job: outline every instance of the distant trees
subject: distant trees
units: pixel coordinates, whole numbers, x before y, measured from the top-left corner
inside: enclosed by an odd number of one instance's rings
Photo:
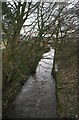
[[[78,22],[76,12],[75,12],[77,8],[73,6],[75,6],[76,5],[72,2],[73,3],[64,3],[66,2],[61,3],[55,2],[57,3],[42,3],[44,2],[40,3],[39,1],[38,6],[34,12],[31,20],[33,23],[37,23],[33,25],[34,27],[32,32],[31,33],[32,36],[34,36],[40,40],[38,41],[42,41],[46,36],[48,40],[53,39],[51,40],[55,40],[55,42],[59,42],[58,39],[60,38],[61,45],[63,42],[63,38],[72,36],[72,34],[76,32],[77,28],[77,24]]]
[[[34,58],[34,55],[37,56],[36,59],[38,58],[38,52],[40,55],[41,46],[44,45],[42,41],[46,38],[47,41],[51,40],[54,44],[56,48],[58,44],[62,45],[65,39],[63,38],[73,36],[73,34],[77,31],[78,31],[79,18],[78,15],[78,3],[75,4],[71,3],[61,2],[63,3],[55,2],[50,3],[42,2],[34,2],[36,3],[28,2],[18,2],[13,0],[13,2],[3,2],[2,5],[2,24],[3,42],[6,48],[7,53],[9,61],[10,61],[10,66],[14,67],[13,60],[13,59],[17,60],[23,56],[20,56],[20,49],[22,48],[23,51],[21,51],[21,53],[24,52],[24,50],[26,50],[26,54],[23,53],[29,60],[30,61],[32,55]],[[25,38],[25,41],[22,43],[23,38]],[[30,51],[30,56],[28,56],[28,54]],[[27,63],[28,69],[29,67]],[[17,65],[19,63],[18,61]],[[36,46],[35,44],[36,42]],[[25,42],[26,41],[28,42]],[[36,50],[33,50],[34,49]]]
[[[73,2],[71,3],[67,3],[63,2],[63,3],[54,2],[50,3],[38,2],[34,3],[30,2],[18,2],[12,1],[14,2],[3,3],[2,8],[3,6],[3,32],[6,38],[7,38],[7,42],[4,38],[5,41],[3,41],[5,45],[8,45],[11,41],[12,45],[11,43],[12,50],[14,45],[15,46],[19,41],[21,33],[22,30],[24,33],[23,37],[37,37],[37,39],[41,40],[45,37],[48,37],[48,39],[52,39],[54,38],[58,39],[60,37],[61,39],[65,37],[66,36],[68,36],[74,32],[75,32],[77,24],[77,16],[76,12],[75,12],[77,8],[75,7],[75,3],[73,6]],[[77,3],[76,6],[78,6]]]

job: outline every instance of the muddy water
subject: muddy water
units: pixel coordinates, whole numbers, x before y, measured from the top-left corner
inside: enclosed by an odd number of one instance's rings
[[[52,76],[51,77],[51,72],[53,65],[54,50],[53,50],[49,51],[50,52],[44,54],[42,59],[40,61],[36,70],[36,72],[35,76],[30,76],[29,78],[23,87],[21,91],[17,96],[14,102],[13,101],[13,106],[10,110],[7,115],[8,115],[9,118],[55,118],[56,116],[56,104],[55,87],[55,82]]]

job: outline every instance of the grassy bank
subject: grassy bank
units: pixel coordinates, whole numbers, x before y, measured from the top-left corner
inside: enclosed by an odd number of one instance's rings
[[[7,109],[10,105],[14,99],[19,90],[21,89],[27,79],[28,79],[29,75],[34,74],[39,61],[40,60],[42,55],[47,49],[45,49],[45,46],[40,46],[40,44],[39,43],[35,43],[31,41],[29,42],[24,42],[19,44],[21,45],[19,45],[15,48],[13,56],[8,56],[8,53],[10,53],[5,50],[7,49],[3,49],[2,53],[3,63],[2,61],[3,73],[3,114],[4,116]]]
[[[75,118],[77,117],[77,111],[78,113],[77,108],[77,44],[76,40],[75,42],[73,41],[69,41],[71,42],[65,42],[62,46],[62,47],[57,50],[56,57],[56,62],[58,66],[58,72],[56,74],[56,80],[57,84],[56,82],[57,92],[57,109],[59,117],[62,118],[66,117]]]

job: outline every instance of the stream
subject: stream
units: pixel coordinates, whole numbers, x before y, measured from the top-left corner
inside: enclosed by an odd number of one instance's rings
[[[52,69],[53,65],[54,54],[55,50],[53,49],[50,50],[50,51],[44,54],[43,55],[41,60],[40,60],[36,70],[36,74],[34,76],[30,76],[29,78],[25,83],[21,90],[16,97],[16,98],[13,103],[13,107],[9,110],[7,114],[8,118],[56,118],[57,114],[56,113],[56,104],[55,87],[55,80],[54,80],[52,75],[51,74]]]

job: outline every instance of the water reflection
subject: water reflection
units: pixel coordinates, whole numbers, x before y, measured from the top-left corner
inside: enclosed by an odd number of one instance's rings
[[[30,76],[29,78],[23,87],[21,91],[17,96],[16,99],[13,104],[14,104],[15,107],[13,111],[13,109],[8,112],[8,116],[12,118],[42,118],[55,118],[56,116],[56,104],[55,87],[55,82],[52,76],[51,75],[52,68],[53,66],[54,51],[55,52],[53,49],[48,52],[44,54],[43,53],[43,57],[40,61],[37,67],[35,76]]]
[[[39,75],[40,76],[47,78],[45,77],[50,77],[51,75],[52,68],[53,66],[53,62],[55,50],[53,49],[50,50],[50,51],[44,54],[43,53],[43,57],[40,61],[36,70],[36,75],[37,79]]]

